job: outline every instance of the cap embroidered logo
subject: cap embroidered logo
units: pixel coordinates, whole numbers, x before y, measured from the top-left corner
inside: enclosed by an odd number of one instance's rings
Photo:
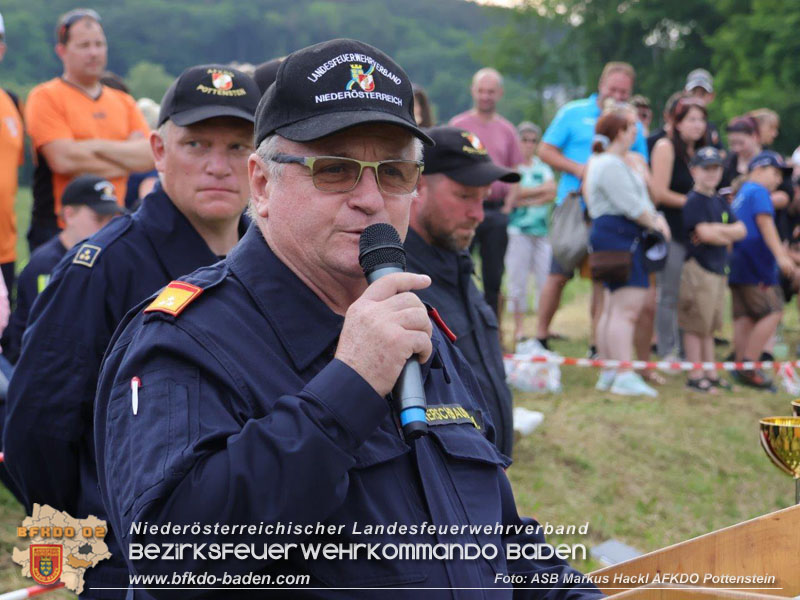
[[[462,135],[470,144],[471,147],[464,146],[462,149],[464,152],[483,155],[487,154],[487,150],[478,137],[474,134],[467,132],[463,132]]]
[[[359,85],[364,92],[372,92],[375,88],[375,83],[372,74],[375,68],[374,62],[365,74],[363,70],[363,65],[359,64],[351,64],[351,78],[346,87],[347,90],[351,90],[355,84]]]
[[[97,182],[94,186],[94,190],[102,194],[100,200],[107,201],[111,201],[116,202],[115,191],[113,186],[109,181],[103,180],[104,181]]]
[[[213,72],[212,75],[212,82],[215,88],[221,90],[230,90],[233,85],[233,77],[231,73],[221,72]]]

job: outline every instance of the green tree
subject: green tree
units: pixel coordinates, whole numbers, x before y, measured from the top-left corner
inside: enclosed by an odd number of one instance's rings
[[[101,15],[109,46],[109,69],[120,74],[135,74],[139,79],[130,82],[136,94],[157,95],[155,88],[162,89],[161,74],[178,74],[188,66],[207,62],[226,63],[234,61],[258,64],[316,42],[338,37],[352,37],[375,45],[398,60],[412,79],[427,89],[443,121],[469,105],[469,81],[472,73],[484,63],[473,50],[482,33],[505,18],[502,9],[490,10],[466,0],[292,0],[252,0],[246,3],[235,0],[173,0],[167,3],[162,0],[94,0],[91,6]],[[58,15],[75,7],[75,0],[3,0],[2,7],[9,47],[8,55],[0,67],[0,84],[23,93],[35,84],[60,74],[61,66],[53,51],[54,28]],[[151,64],[150,72],[137,66],[143,62]],[[163,69],[155,70],[152,65],[161,65]]]
[[[783,2],[779,0],[753,0],[750,12],[733,15],[713,35],[715,82],[720,114],[727,119],[762,106],[770,108],[781,114],[781,135],[776,141],[776,149],[789,154],[800,142],[800,98],[797,93],[800,83],[800,62],[796,59],[800,53],[800,39],[797,34],[800,23],[800,4]]]
[[[494,27],[484,35],[483,43],[475,49],[476,55],[483,56],[487,65],[495,66],[503,75],[505,80],[505,92],[499,110],[515,123],[524,118],[545,125],[554,115],[556,107],[550,99],[550,85],[565,85],[577,95],[583,91],[575,88],[579,81],[577,55],[573,52],[566,53],[555,51],[568,32],[567,27],[553,18],[544,17],[531,5],[523,6],[505,12],[505,24]]]
[[[163,66],[146,61],[140,61],[133,66],[126,75],[125,80],[132,94],[136,98],[148,97],[159,103],[166,90],[173,81],[175,77],[167,73]]]
[[[714,50],[711,36],[724,21],[723,16],[745,10],[746,0],[696,0],[690,3],[629,0],[530,0],[511,13],[507,25],[488,34],[495,40],[487,40],[499,68],[514,73],[540,92],[548,85],[558,83],[574,96],[578,90],[594,91],[604,63],[618,59],[631,63],[637,71],[636,92],[649,96],[658,116],[659,108],[670,94],[682,87],[687,73],[697,67],[711,67]],[[542,110],[546,112],[546,103],[542,97]]]

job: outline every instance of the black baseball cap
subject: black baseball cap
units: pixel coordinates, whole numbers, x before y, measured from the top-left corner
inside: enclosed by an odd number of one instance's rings
[[[361,41],[349,39],[334,39],[296,51],[285,58],[278,69],[275,83],[269,87],[260,102],[256,112],[255,143],[256,147],[269,135],[276,134],[295,142],[309,142],[357,125],[372,123],[384,123],[397,125],[406,129],[427,144],[433,143],[417,125],[414,118],[412,86],[408,76],[398,64],[382,51]]]
[[[71,206],[83,205],[87,206],[97,213],[102,215],[123,214],[128,211],[118,204],[118,200],[116,196],[114,186],[107,180],[101,177],[87,174],[78,176],[67,185],[62,195],[61,202],[62,206]]]
[[[704,167],[723,164],[723,159],[719,150],[712,146],[706,146],[698,150],[692,158],[690,162],[690,166],[693,167],[697,166]]]
[[[646,230],[643,234],[642,240],[644,252],[644,264],[645,270],[649,273],[659,272],[665,268],[668,254],[668,245],[664,236],[660,231],[654,230]]]
[[[764,167],[773,167],[779,169],[784,176],[791,175],[793,168],[787,165],[781,155],[773,151],[765,150],[755,156],[750,162],[748,166],[748,172],[750,172],[757,168]]]
[[[512,170],[499,166],[492,161],[486,149],[476,135],[465,130],[450,126],[438,126],[425,130],[436,145],[424,149],[424,175],[441,173],[458,182],[470,186],[486,186],[497,180],[509,183],[520,182],[520,175]]]
[[[179,126],[187,126],[209,118],[228,116],[241,118],[252,123],[260,96],[258,87],[251,77],[232,67],[216,64],[188,67],[170,86],[162,99],[158,122],[159,127],[169,119]]]
[[[261,64],[255,69],[253,77],[254,80],[258,86],[261,93],[263,95],[276,78],[278,69],[281,63],[284,59],[280,57]]]

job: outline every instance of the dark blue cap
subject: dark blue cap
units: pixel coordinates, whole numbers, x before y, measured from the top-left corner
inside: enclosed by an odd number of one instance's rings
[[[753,158],[748,165],[748,172],[752,172],[754,169],[764,167],[774,167],[780,170],[784,175],[788,175],[792,173],[792,167],[788,166],[780,155],[774,151],[764,150]]]
[[[723,160],[722,155],[718,149],[712,146],[706,146],[698,150],[692,158],[689,165],[693,167],[696,166],[705,167],[715,165],[723,165]]]
[[[178,125],[184,127],[211,118],[227,116],[239,118],[253,123],[255,119],[255,111],[261,95],[258,87],[251,77],[229,66],[213,64],[190,67],[183,71],[167,90],[162,100],[158,122],[159,127],[169,119]]]

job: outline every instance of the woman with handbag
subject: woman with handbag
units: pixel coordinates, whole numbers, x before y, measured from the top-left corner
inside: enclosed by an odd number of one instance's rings
[[[630,107],[615,107],[599,118],[596,125],[592,149],[593,155],[588,164],[584,191],[589,214],[592,220],[590,235],[590,262],[593,278],[603,281],[605,287],[603,309],[597,329],[597,345],[601,359],[632,360],[635,325],[646,303],[649,277],[644,264],[644,246],[641,242],[641,236],[646,229],[655,229],[669,241],[670,233],[666,220],[657,213],[649,196],[643,175],[625,158],[636,136],[636,112]],[[645,382],[639,374],[628,368],[614,370],[605,368],[601,373],[597,385],[598,390],[624,395],[638,395],[657,396],[657,392]]]

